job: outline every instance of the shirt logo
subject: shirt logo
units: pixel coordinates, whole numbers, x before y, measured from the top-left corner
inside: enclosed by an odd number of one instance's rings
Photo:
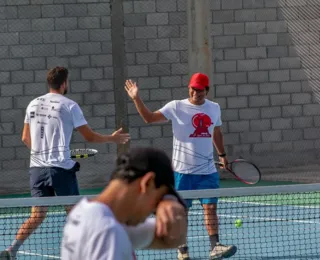
[[[56,112],[60,112],[60,107],[56,108],[57,107],[53,106],[52,105],[51,110]]]
[[[210,117],[206,114],[202,113],[197,113],[199,114],[195,114],[192,118],[192,124],[195,129],[194,133],[189,136],[190,137],[211,137],[211,135],[208,130],[209,127],[213,124]]]

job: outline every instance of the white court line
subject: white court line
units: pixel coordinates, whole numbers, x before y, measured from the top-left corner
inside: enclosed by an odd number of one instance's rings
[[[25,217],[29,217],[30,215],[30,213],[13,213],[15,214],[6,213],[8,214],[4,214],[0,215],[0,219],[10,218]],[[55,216],[59,215],[63,216],[65,215],[66,217],[66,215],[65,211],[61,211],[63,212],[48,212],[47,215],[48,216],[52,215]]]
[[[273,221],[279,221],[296,223],[313,224],[320,224],[320,222],[315,221],[299,220],[292,219],[278,218],[259,217],[255,217],[246,215],[234,215],[222,214],[218,214],[219,217],[230,218],[234,218],[249,219],[254,220]],[[10,218],[23,217],[28,217],[29,215],[30,214],[13,215],[15,214],[11,215],[5,216],[0,216],[0,219]],[[201,211],[191,211],[190,210],[189,215],[203,215],[203,212]],[[61,215],[65,212],[60,212],[62,213],[57,213],[47,214],[50,215]]]
[[[313,206],[293,205],[284,205],[264,203],[256,202],[246,202],[242,201],[226,200],[219,200],[220,204],[221,202],[226,203],[230,203],[245,204],[263,206],[275,206],[284,207],[303,208],[318,209],[320,208],[320,204],[319,206]],[[22,217],[26,217],[30,216],[30,213],[17,213],[13,214],[7,213],[8,214],[4,214],[0,215],[0,219],[9,218]],[[65,215],[65,211],[58,211],[56,212],[48,212],[47,214],[48,216],[53,215],[53,216],[60,215]],[[197,200],[196,202],[192,204],[196,205],[200,204],[199,200],[198,202]],[[219,207],[218,210],[219,212]]]
[[[280,221],[288,221],[298,223],[316,224],[320,224],[320,222],[308,221],[300,220],[296,220],[277,218],[252,217],[244,215],[234,215],[222,214],[218,214],[218,216],[220,216],[228,218],[246,218],[258,220]],[[264,206],[283,206],[288,207],[303,208],[318,209],[319,207],[304,206],[286,205],[282,205],[270,204],[254,202],[243,202],[233,201],[223,200],[220,202],[231,203],[250,204]],[[11,214],[9,213],[4,215],[0,215],[0,219],[13,218],[22,217],[26,217],[30,216],[30,213],[24,213],[18,214],[20,213]],[[59,215],[64,216],[66,212],[62,211],[61,212],[57,211],[59,212],[49,212],[48,211],[47,216],[51,216],[49,215],[55,216]],[[195,211],[190,211],[189,214],[192,215],[199,215],[203,214],[201,210],[197,210]],[[193,203],[196,204],[200,204],[198,203]],[[218,210],[219,212],[219,207]]]
[[[259,217],[248,216],[244,215],[234,215],[218,214],[219,217],[232,218],[240,218],[245,219],[243,218],[254,220],[274,221],[278,221],[289,222],[297,223],[314,224],[320,224],[320,222],[315,221],[297,220],[293,219],[277,218]],[[190,214],[188,215],[203,215],[203,212],[199,211],[193,211],[188,213]]]
[[[221,200],[225,203],[237,203],[253,205],[266,206],[283,206],[290,207],[305,208],[318,209],[320,208],[320,204],[319,206],[311,206],[295,205],[288,205],[274,204],[268,203],[252,202],[235,201],[229,200]]]
[[[34,253],[26,251],[18,251],[18,254],[27,255],[38,256],[50,258],[55,259],[61,259],[60,257],[53,255],[49,255]]]
[[[230,218],[240,218],[245,219],[243,218],[255,220],[274,221],[280,221],[297,223],[314,224],[320,224],[320,222],[315,221],[299,220],[292,219],[278,218],[258,217],[251,216],[245,215],[236,215],[222,214],[218,214],[219,217]],[[0,216],[0,219],[7,218],[14,218],[20,216],[22,217],[29,216],[29,214],[20,214],[16,215],[12,214],[14,215],[2,216]],[[195,211],[191,211],[190,210],[189,215],[203,215],[203,211],[201,210],[197,210]],[[64,212],[55,212],[47,215],[61,215],[66,213]]]

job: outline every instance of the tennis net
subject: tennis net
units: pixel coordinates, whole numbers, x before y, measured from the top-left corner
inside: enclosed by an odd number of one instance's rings
[[[229,188],[217,190],[188,191],[180,192],[184,199],[193,199],[193,205],[189,212],[188,242],[191,259],[208,259],[209,255],[210,245],[204,222],[204,214],[198,199],[202,198],[219,197],[218,207],[220,242],[223,244],[234,245],[238,247],[237,254],[230,259],[320,259],[320,249],[318,245],[320,238],[320,184],[302,184],[296,185],[238,188]],[[43,223],[25,242],[18,254],[18,259],[59,259],[61,238],[66,216],[64,212],[64,206],[75,204],[82,197],[70,197],[11,199],[0,200],[0,250],[4,249],[12,242],[18,229],[28,216],[31,206],[49,206],[49,211],[46,219]],[[176,249],[156,251],[150,250],[140,250],[136,252],[138,259],[177,259]],[[237,228],[234,223],[238,219],[242,220],[242,227]]]

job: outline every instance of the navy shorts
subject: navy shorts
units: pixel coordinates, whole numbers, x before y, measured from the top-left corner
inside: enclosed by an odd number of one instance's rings
[[[176,190],[180,191],[183,190],[192,190],[213,189],[218,189],[220,185],[220,177],[218,172],[206,175],[187,174],[183,174],[176,172],[174,173],[175,177],[175,186]],[[199,198],[199,200],[202,205],[205,204],[217,204],[218,200],[218,198]],[[186,199],[185,201],[188,207],[192,207],[192,200],[190,200]]]
[[[32,197],[39,197],[62,196],[80,195],[79,188],[76,173],[80,169],[80,165],[77,161],[73,168],[67,169],[56,167],[32,167],[29,169],[30,177],[30,183],[31,193]]]

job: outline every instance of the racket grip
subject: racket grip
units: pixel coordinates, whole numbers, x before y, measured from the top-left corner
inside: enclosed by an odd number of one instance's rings
[[[215,164],[220,165],[218,166],[223,166],[223,163],[216,161],[215,160]]]

